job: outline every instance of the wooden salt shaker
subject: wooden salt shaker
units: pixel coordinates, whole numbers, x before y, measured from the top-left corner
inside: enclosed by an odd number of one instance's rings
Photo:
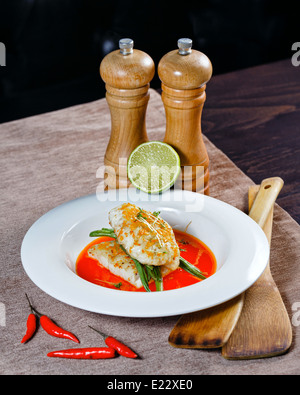
[[[212,66],[210,61],[206,55],[196,50],[192,50],[192,40],[185,38],[178,40],[178,49],[167,53],[160,61],[158,67],[158,74],[162,84],[162,99],[164,104],[166,116],[166,132],[164,141],[174,147],[181,157],[183,189],[186,189],[201,193],[209,194],[209,160],[203,140],[201,126],[201,118],[203,107],[206,97],[206,84],[210,79],[212,75]]]
[[[100,73],[101,77],[106,84],[106,99],[110,109],[111,117],[111,133],[104,160],[105,168],[105,185],[109,188],[121,188],[129,186],[130,184],[127,178],[127,160],[133,150],[139,145],[148,141],[146,129],[146,111],[149,99],[149,91],[150,81],[154,78],[155,66],[151,57],[144,52],[133,48],[134,44],[132,39],[120,39],[119,44],[120,49],[109,53],[102,61],[100,67]]]

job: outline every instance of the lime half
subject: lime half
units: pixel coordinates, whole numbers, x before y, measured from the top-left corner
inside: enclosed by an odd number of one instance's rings
[[[153,141],[151,142],[143,143],[134,150],[129,157],[127,170],[128,172],[128,177],[133,186],[144,192],[153,194],[164,192],[174,185],[181,171],[179,155],[171,146],[165,143],[157,141]]]

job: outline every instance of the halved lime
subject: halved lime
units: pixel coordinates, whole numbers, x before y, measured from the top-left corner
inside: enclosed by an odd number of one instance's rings
[[[167,190],[173,186],[181,171],[179,155],[171,146],[165,143],[157,141],[142,143],[132,152],[129,158],[127,167],[128,177],[134,187],[147,193],[160,193]]]

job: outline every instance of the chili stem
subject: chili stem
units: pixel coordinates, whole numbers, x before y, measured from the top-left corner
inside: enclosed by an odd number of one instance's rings
[[[25,295],[29,304],[30,310],[31,308],[31,313],[34,313],[34,311],[29,298],[26,292]]]
[[[90,328],[101,335],[105,340],[108,336],[102,332],[94,328],[89,325],[87,326]]]
[[[26,292],[25,295],[28,301],[31,311],[31,312],[36,314],[40,317],[43,315],[37,311],[32,305],[28,296]]]

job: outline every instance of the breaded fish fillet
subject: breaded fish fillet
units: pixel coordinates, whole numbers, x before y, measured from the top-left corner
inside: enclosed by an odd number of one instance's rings
[[[142,283],[134,262],[122,249],[119,244],[115,241],[109,241],[107,242],[102,242],[89,248],[88,252],[88,256],[92,258],[97,260],[100,264],[106,268],[112,273],[119,277],[128,282],[137,288],[142,287]],[[163,278],[165,276],[174,270],[171,265],[166,265],[161,268],[161,274]],[[149,281],[152,282],[153,280]]]
[[[124,247],[126,251],[132,258],[136,259],[142,264],[157,266],[167,265],[167,272],[177,269],[179,265],[180,253],[173,230],[168,223],[163,220],[157,213],[153,213],[141,209],[133,204],[127,203],[113,209],[109,213],[109,221],[117,237],[118,242]]]
[[[93,246],[88,250],[88,254],[90,257],[95,259],[112,273],[120,277],[134,286],[138,288],[142,287],[142,283],[139,275],[133,260],[123,251],[119,244],[115,241],[110,241],[106,242],[103,242]]]

